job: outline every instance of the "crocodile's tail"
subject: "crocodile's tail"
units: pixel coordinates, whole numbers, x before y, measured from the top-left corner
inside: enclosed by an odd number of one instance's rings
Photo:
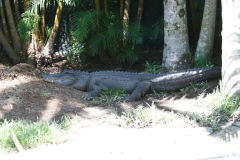
[[[191,83],[203,81],[208,79],[219,78],[221,77],[221,68],[219,67],[215,67],[211,68],[207,68],[195,69],[181,72],[177,72],[164,75],[160,77],[155,78],[152,80],[151,81],[152,88],[150,89],[157,91],[171,91],[183,88],[188,86],[192,84]]]

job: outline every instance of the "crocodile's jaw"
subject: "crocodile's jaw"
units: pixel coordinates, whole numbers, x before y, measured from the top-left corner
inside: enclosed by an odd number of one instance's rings
[[[74,76],[69,75],[65,75],[61,76],[60,74],[54,75],[56,74],[48,74],[50,75],[45,75],[44,74],[43,79],[48,82],[60,84],[65,85],[70,85],[74,84],[77,80]]]

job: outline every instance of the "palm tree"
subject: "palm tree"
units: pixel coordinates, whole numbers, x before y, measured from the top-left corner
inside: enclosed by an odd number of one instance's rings
[[[200,35],[195,55],[195,60],[201,59],[204,60],[209,61],[211,58],[213,50],[214,36],[215,30],[216,16],[217,0],[205,0],[205,5],[202,23]]]
[[[239,64],[240,60],[240,17],[239,19],[240,13],[240,1],[238,0],[232,1],[234,0],[222,0],[222,19],[223,23],[222,40],[222,83],[223,87],[222,89],[224,94],[228,95],[231,97],[238,96],[240,92],[240,68]]]
[[[61,17],[62,16],[63,4],[62,0],[59,0],[55,18],[54,23],[54,25],[52,31],[44,48],[43,52],[42,52],[45,58],[45,63],[51,63],[52,60],[51,55],[53,52],[54,43],[56,38],[57,33],[59,28]]]
[[[165,67],[169,70],[178,70],[185,69],[189,67],[188,57],[189,51],[189,40],[188,36],[187,17],[186,4],[186,0],[177,0],[179,1],[171,0],[167,0],[169,1],[164,1],[164,41],[163,62],[163,67]]]
[[[144,0],[139,0],[138,12],[137,17],[136,23],[139,25],[140,25],[141,21],[143,8]]]

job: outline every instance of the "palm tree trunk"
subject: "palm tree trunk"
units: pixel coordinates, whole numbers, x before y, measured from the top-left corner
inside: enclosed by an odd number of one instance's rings
[[[3,47],[9,57],[13,62],[15,64],[20,63],[21,61],[19,57],[12,48],[10,44],[4,35],[1,29],[0,30],[0,40]]]
[[[195,15],[196,14],[195,10],[194,5],[195,0],[189,0],[190,6],[191,16],[193,29],[195,44],[197,44],[199,36],[200,31],[199,30],[199,23]]]
[[[108,12],[107,1],[107,0],[104,0],[104,4],[105,14],[106,16]]]
[[[120,0],[120,18],[123,18],[124,8],[124,0]]]
[[[142,13],[143,9],[144,0],[139,0],[138,12],[137,17],[136,23],[139,25],[141,24]]]
[[[41,22],[41,33],[40,40],[43,46],[44,42],[45,36],[45,2],[44,0],[44,4],[41,5],[42,13],[41,12],[42,17]]]
[[[238,96],[240,92],[240,64],[239,66],[240,60],[240,21],[239,17],[240,13],[240,1],[238,0],[222,0],[222,20],[223,24],[222,39],[222,81],[223,88],[222,89],[223,93],[232,97]]]
[[[15,23],[13,18],[11,6],[9,2],[9,0],[5,0],[5,4],[6,12],[8,20],[9,27],[11,32],[11,35],[12,39],[11,37],[13,44],[13,46],[15,53],[20,55],[21,51],[21,47],[20,40],[16,31]]]
[[[164,41],[163,62],[163,66],[167,68],[169,70],[179,70],[186,69],[190,66],[189,65],[188,59],[189,47],[188,31],[187,22],[186,0],[177,0],[179,1],[171,0],[167,0],[169,1],[164,1]]]
[[[215,30],[216,16],[217,0],[205,0],[205,5],[202,23],[200,36],[199,38],[197,47],[195,55],[195,60],[202,59],[209,61],[211,58],[213,50],[214,36]]]
[[[125,45],[127,37],[128,28],[129,18],[130,4],[130,0],[125,0],[125,6],[123,20],[123,29],[124,29],[123,34],[124,38],[123,36],[123,45]]]
[[[8,41],[9,43],[10,41],[9,35],[7,27],[6,20],[4,12],[3,3],[2,5],[2,0],[0,0],[0,6],[1,20],[3,26],[3,30],[5,37]]]
[[[95,7],[98,12],[100,12],[100,5],[99,0],[95,0]]]
[[[44,47],[43,54],[45,58],[45,63],[51,63],[51,55],[54,51],[54,44],[56,37],[60,22],[62,14],[63,6],[62,0],[59,0],[59,4],[57,10],[54,23],[54,26],[50,35],[47,42],[46,46]]]

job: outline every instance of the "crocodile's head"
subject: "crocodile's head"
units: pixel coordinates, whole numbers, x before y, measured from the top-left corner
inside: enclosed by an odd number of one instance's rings
[[[70,85],[70,86],[74,84],[74,82],[75,84],[77,80],[75,71],[71,70],[65,70],[61,73],[55,74],[49,74],[43,75],[43,79],[46,81],[59,84],[66,85]]]

